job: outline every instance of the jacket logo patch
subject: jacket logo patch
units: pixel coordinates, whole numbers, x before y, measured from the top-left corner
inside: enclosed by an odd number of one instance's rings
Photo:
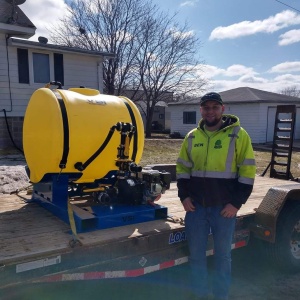
[[[214,148],[217,149],[221,149],[222,148],[222,144],[221,140],[217,140],[215,143],[215,144]]]
[[[197,143],[199,144],[194,144],[194,147],[203,147],[205,145],[202,143]]]

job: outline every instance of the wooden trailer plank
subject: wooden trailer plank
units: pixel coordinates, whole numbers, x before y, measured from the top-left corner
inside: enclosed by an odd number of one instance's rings
[[[53,253],[60,253],[73,251],[69,243],[72,238],[69,225],[58,219],[48,211],[33,202],[26,203],[23,201],[32,197],[23,193],[20,196],[14,195],[0,195],[0,264],[21,261],[25,261],[30,258],[34,257],[38,258]],[[127,240],[131,238],[148,237],[164,232],[168,232],[183,228],[182,225],[170,222],[164,219],[147,222],[77,234],[82,246],[93,247],[97,245],[113,243]],[[238,216],[245,216],[253,214],[270,188],[276,186],[292,184],[282,180],[256,176],[254,191],[246,204],[239,210]],[[185,213],[177,195],[176,183],[173,182],[170,189],[165,192],[162,196],[158,203],[168,207],[168,215],[173,215],[179,218],[184,218]]]

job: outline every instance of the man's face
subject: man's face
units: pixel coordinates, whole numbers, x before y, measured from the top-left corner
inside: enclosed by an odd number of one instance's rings
[[[200,105],[200,110],[201,114],[206,126],[211,127],[215,126],[216,125],[221,121],[223,112],[224,112],[224,106],[217,102],[218,101],[206,101],[201,107]]]

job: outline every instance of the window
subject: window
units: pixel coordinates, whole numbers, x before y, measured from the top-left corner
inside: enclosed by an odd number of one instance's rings
[[[29,83],[29,71],[28,54],[28,50],[26,49],[19,49],[18,47],[17,51],[18,67],[19,83]]]
[[[33,62],[34,82],[37,83],[46,83],[50,82],[50,72],[49,55],[47,54],[37,53],[33,53]]]
[[[64,73],[63,54],[55,53],[43,53],[33,52],[29,49],[24,49],[18,48],[17,51],[18,67],[19,83],[47,83],[53,80],[61,82],[64,86]]]
[[[63,58],[63,54],[54,53],[54,80],[60,82],[63,86],[64,84],[64,73]]]
[[[183,124],[196,124],[196,112],[194,111],[192,112],[183,112]]]

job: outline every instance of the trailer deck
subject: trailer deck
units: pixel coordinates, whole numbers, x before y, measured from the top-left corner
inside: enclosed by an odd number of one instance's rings
[[[73,238],[71,233],[70,226],[59,219],[36,203],[27,201],[32,197],[23,192],[18,195],[0,195],[0,287],[27,281],[38,281],[42,278],[46,281],[62,280],[62,274],[67,278],[73,278],[77,276],[90,277],[91,279],[126,276],[138,276],[144,273],[157,270],[187,261],[187,249],[183,224],[173,222],[169,219],[164,219],[124,226],[82,233],[78,234],[79,243],[72,247]],[[282,180],[256,176],[253,193],[248,201],[240,210],[238,214],[239,218],[254,215],[255,211],[271,187],[292,184]],[[159,201],[159,205],[167,206],[169,215],[179,219],[184,217],[185,213],[177,195],[176,183],[172,182],[170,187]],[[245,245],[246,231],[242,230],[233,248]]]

